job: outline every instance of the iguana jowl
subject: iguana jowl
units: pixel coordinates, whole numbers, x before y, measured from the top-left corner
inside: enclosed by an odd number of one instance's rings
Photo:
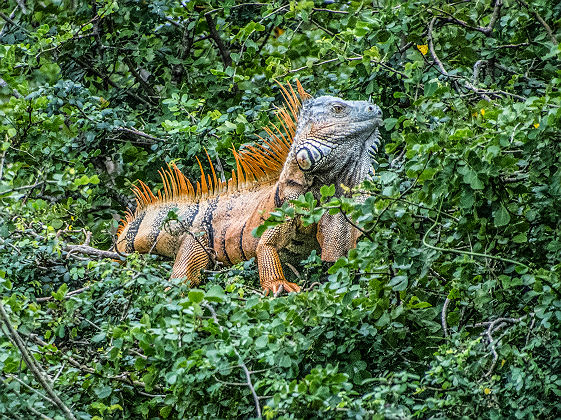
[[[329,96],[311,98],[298,83],[298,90],[302,103],[290,85],[282,90],[288,109],[282,108],[277,114],[280,124],[265,129],[270,137],[260,144],[235,152],[236,167],[229,182],[219,181],[209,160],[212,176],[202,171],[201,181],[194,187],[174,164],[160,172],[165,187],[155,196],[143,182],[132,188],[137,197],[137,207],[134,214],[127,212],[126,220],[119,230],[116,247],[121,253],[140,252],[175,257],[171,278],[185,278],[193,285],[199,284],[201,272],[213,258],[227,265],[257,257],[260,281],[264,291],[276,293],[282,285],[285,291],[300,291],[299,286],[285,279],[281,262],[297,263],[314,249],[320,250],[322,261],[335,261],[356,245],[359,232],[346,221],[341,214],[331,215],[325,214],[317,225],[304,226],[297,218],[267,230],[260,239],[253,236],[251,231],[261,224],[275,208],[310,191],[318,199],[321,186],[334,184],[341,195],[341,184],[350,187],[358,185],[372,173],[371,153],[376,151],[379,145],[378,127],[381,123],[381,111],[379,107],[367,101],[347,101]],[[163,226],[168,213],[175,208],[179,220]]]

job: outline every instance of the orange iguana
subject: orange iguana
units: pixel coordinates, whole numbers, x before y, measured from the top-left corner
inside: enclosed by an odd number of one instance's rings
[[[171,278],[185,278],[193,285],[199,284],[201,273],[213,258],[227,266],[256,256],[261,284],[266,293],[279,291],[281,286],[287,291],[300,291],[299,286],[285,279],[281,262],[297,263],[314,249],[321,250],[321,260],[333,262],[355,247],[359,232],[347,222],[341,214],[331,215],[325,213],[317,225],[304,226],[297,218],[265,231],[261,238],[252,236],[252,230],[261,224],[275,208],[308,192],[319,198],[320,186],[335,184],[337,194],[342,194],[341,185],[352,187],[358,185],[372,173],[371,153],[376,151],[379,145],[378,127],[381,123],[381,111],[379,107],[367,101],[346,101],[332,96],[322,96],[314,99],[297,83],[298,96],[290,85],[281,88],[287,107],[277,111],[278,124],[265,129],[269,137],[257,145],[233,152],[237,166],[228,182],[219,180],[209,159],[212,176],[204,173],[201,165],[202,178],[194,187],[175,165],[168,165],[168,169],[160,172],[163,182],[163,192],[159,191],[156,196],[143,182],[133,188],[138,203],[134,214],[127,210],[126,219],[119,229],[116,245],[117,251],[124,253],[139,252],[175,257]],[[179,220],[163,225],[169,211],[175,209]]]

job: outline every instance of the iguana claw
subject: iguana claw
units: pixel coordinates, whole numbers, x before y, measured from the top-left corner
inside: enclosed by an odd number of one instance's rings
[[[279,295],[283,290],[287,292],[300,292],[300,287],[295,283],[289,282],[285,280],[279,280],[269,283],[265,288],[264,286],[265,296],[267,296],[271,290],[275,297]]]

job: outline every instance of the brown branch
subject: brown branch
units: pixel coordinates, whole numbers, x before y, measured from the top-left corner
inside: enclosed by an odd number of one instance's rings
[[[445,23],[454,23],[466,28],[480,32],[487,36],[491,35],[493,28],[496,22],[500,15],[500,11],[503,4],[502,0],[496,0],[494,5],[494,9],[492,14],[488,25],[484,27],[480,26],[473,26],[462,20],[457,18],[450,13],[446,11],[433,6],[431,8],[449,16],[446,19],[440,16],[436,17],[441,21]]]
[[[119,253],[111,251],[103,250],[98,249],[90,246],[84,245],[65,245],[63,248],[64,251],[68,252],[67,257],[68,259],[73,253],[77,253],[94,257],[101,258],[108,258],[123,261],[124,259]]]
[[[321,283],[319,282],[313,282],[309,287],[303,290],[303,291],[308,292],[314,289],[315,287],[320,286],[321,286]]]
[[[144,138],[151,140],[154,142],[164,142],[167,140],[163,139],[162,139],[132,128],[118,126],[113,129],[113,131],[122,132],[131,134]]]
[[[540,23],[543,26],[551,40],[554,45],[558,45],[558,41],[550,27],[541,16],[538,12],[533,9],[530,5],[523,0],[517,0],[520,4],[527,8],[535,17]]]
[[[62,410],[66,418],[72,420],[76,420],[75,416],[53,390],[50,384],[49,384],[41,367],[36,364],[34,358],[29,353],[21,337],[13,327],[9,318],[5,311],[3,303],[0,300],[0,315],[12,339],[15,343],[23,357],[28,367],[36,379],[54,402],[58,408]]]
[[[443,75],[451,79],[452,85],[457,92],[461,94],[460,86],[454,78],[448,73],[440,60],[437,55],[435,51],[433,39],[433,31],[434,25],[438,17],[436,16],[432,18],[431,23],[429,23],[427,35],[428,40],[429,48],[431,55],[439,70]],[[491,102],[491,98],[484,92],[482,90],[478,89],[469,82],[465,81],[464,85],[467,89],[471,90],[479,95],[484,99]]]
[[[211,12],[208,12],[204,15],[208,25],[211,38],[213,39],[220,53],[223,63],[225,67],[231,66],[232,62],[229,49],[224,43],[221,38],[216,28],[216,24],[212,16]]]
[[[64,297],[66,299],[70,298],[72,296],[83,292],[87,290],[92,286],[90,285],[91,286],[86,286],[82,288],[71,291],[67,293]],[[53,297],[52,296],[48,296],[46,297],[40,297],[36,299],[36,302],[40,303],[49,301],[53,299]]]

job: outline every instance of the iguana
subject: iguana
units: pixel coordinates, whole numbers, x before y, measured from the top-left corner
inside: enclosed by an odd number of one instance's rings
[[[175,258],[171,278],[186,278],[193,286],[199,283],[202,271],[213,259],[228,265],[256,257],[261,285],[267,295],[271,291],[276,294],[282,286],[288,292],[300,291],[300,286],[285,279],[281,262],[297,263],[314,249],[321,251],[322,261],[333,262],[355,246],[360,232],[347,222],[341,214],[323,216],[317,225],[304,226],[297,218],[269,229],[259,238],[252,236],[252,230],[263,223],[272,210],[310,191],[318,199],[321,186],[335,184],[338,195],[343,193],[342,186],[355,187],[372,173],[371,155],[379,146],[379,128],[382,112],[378,106],[366,101],[346,101],[332,96],[310,97],[297,81],[298,96],[290,84],[280,87],[287,107],[277,110],[278,123],[265,128],[269,137],[256,145],[233,151],[236,165],[228,182],[219,180],[209,158],[211,175],[204,173],[201,163],[197,158],[202,174],[195,188],[173,163],[160,172],[164,188],[155,195],[142,180],[133,188],[137,204],[134,214],[127,210],[126,217],[119,229],[116,244],[117,251],[123,253],[152,253]],[[175,209],[178,219],[163,226],[169,211]]]

